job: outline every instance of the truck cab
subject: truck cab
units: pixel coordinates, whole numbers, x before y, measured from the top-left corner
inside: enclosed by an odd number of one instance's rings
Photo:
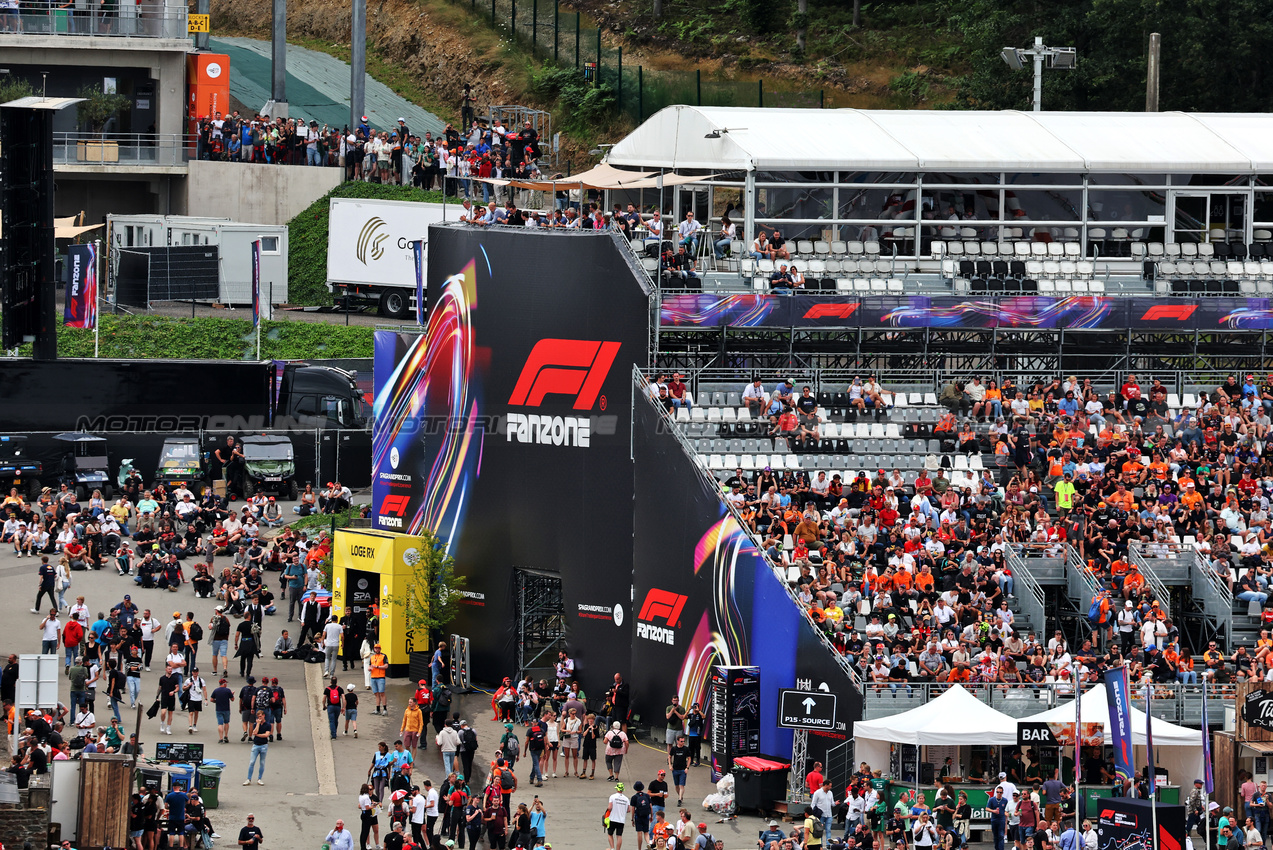
[[[365,403],[354,373],[331,366],[314,366],[302,363],[284,364],[275,417],[275,428],[284,417],[303,428],[360,429],[368,427],[368,417]]]

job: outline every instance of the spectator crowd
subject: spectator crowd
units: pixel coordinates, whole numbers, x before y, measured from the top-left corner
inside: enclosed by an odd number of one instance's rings
[[[452,195],[482,195],[484,203],[492,198],[494,186],[481,180],[534,180],[540,177],[538,162],[541,152],[539,133],[528,120],[519,128],[507,127],[496,117],[488,125],[472,121],[459,130],[448,122],[441,133],[413,133],[402,117],[391,130],[376,130],[364,115],[356,126],[339,128],[301,119],[272,118],[259,114],[241,115],[237,110],[225,115],[219,112],[198,119],[196,130],[196,157],[202,160],[344,168],[346,180],[415,186],[426,190],[438,188]]]
[[[800,604],[870,688],[899,691],[924,683],[1073,687],[1074,677],[1095,683],[1105,668],[1126,664],[1134,683],[1273,681],[1273,609],[1268,604],[1273,566],[1273,435],[1270,431],[1272,375],[1231,376],[1188,406],[1167,407],[1168,391],[1157,379],[1143,384],[1132,374],[1113,392],[1099,393],[1088,379],[1056,378],[1020,386],[976,378],[948,383],[939,393],[940,416],[927,434],[942,443],[917,474],[896,468],[841,474],[809,469],[738,469],[723,482],[727,499],[791,586]],[[1193,545],[1239,601],[1255,603],[1265,629],[1254,646],[1192,645],[1169,615],[1141,566],[1186,552]],[[1060,558],[1066,569],[1083,569],[1096,590],[1086,616],[1093,631],[1080,643],[1018,624],[1009,546],[1022,555]],[[767,391],[759,380],[743,388],[742,399],[768,435],[785,439],[791,451],[840,451],[818,433],[829,413],[808,388],[798,394],[789,380]],[[872,381],[849,387],[853,415],[886,406],[889,395]],[[650,392],[669,412],[692,403],[678,374],[675,396],[664,378],[651,383]],[[983,455],[986,464],[957,464],[959,455]],[[922,436],[929,427],[910,421],[903,426]]]

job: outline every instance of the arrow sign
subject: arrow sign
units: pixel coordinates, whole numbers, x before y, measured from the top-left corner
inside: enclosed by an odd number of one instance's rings
[[[837,695],[828,692],[780,689],[778,726],[792,729],[832,731],[836,728]]]

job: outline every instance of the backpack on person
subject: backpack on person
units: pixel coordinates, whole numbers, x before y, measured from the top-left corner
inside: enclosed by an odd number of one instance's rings
[[[332,705],[337,706],[341,705],[342,692],[338,686],[330,686],[326,689],[328,705]]]
[[[506,736],[504,743],[504,752],[506,757],[510,762],[514,762],[518,759],[520,752],[520,742],[516,735],[511,733]]]
[[[502,792],[512,792],[515,788],[515,781],[511,770],[506,769],[501,771],[499,778],[500,787]]]
[[[1110,602],[1110,595],[1108,591],[1100,591],[1094,597],[1087,615],[1088,622],[1093,626],[1098,626],[1106,624],[1109,622],[1111,607]]]
[[[814,838],[822,838],[825,832],[824,824],[821,819],[814,817],[812,821],[811,831]],[[714,846],[714,842],[709,842],[709,846]]]

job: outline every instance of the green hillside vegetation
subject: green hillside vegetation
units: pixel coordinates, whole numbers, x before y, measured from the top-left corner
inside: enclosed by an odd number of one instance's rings
[[[1263,91],[1273,77],[1273,5],[1255,0],[1080,0],[1070,3],[1043,3],[1036,0],[642,0],[617,4],[603,0],[562,0],[598,19],[612,39],[625,43],[636,55],[629,61],[685,69],[703,66],[703,76],[776,75],[827,87],[827,105],[1001,109],[1030,109],[1032,74],[1010,70],[999,55],[1004,46],[1026,47],[1039,35],[1050,45],[1078,48],[1077,70],[1044,72],[1044,109],[1144,111],[1148,34],[1162,33],[1161,109],[1189,111],[1266,111]],[[874,104],[861,98],[885,85],[888,96]]]

